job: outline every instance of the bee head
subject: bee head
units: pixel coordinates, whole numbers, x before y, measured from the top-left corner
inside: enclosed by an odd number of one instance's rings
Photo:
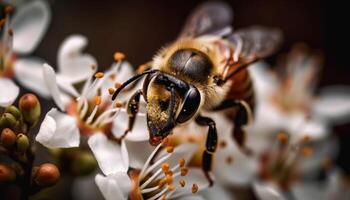
[[[154,78],[154,80],[149,83],[147,88],[144,88],[144,93],[146,97],[147,105],[147,121],[150,137],[150,143],[153,145],[157,145],[166,137],[171,133],[176,124],[183,123],[189,120],[198,110],[200,103],[200,95],[198,90],[194,87],[172,76],[165,74],[160,74]]]

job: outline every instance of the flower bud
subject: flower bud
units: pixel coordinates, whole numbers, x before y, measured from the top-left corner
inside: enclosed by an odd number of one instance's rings
[[[19,134],[18,133],[16,142],[17,146],[17,150],[20,152],[25,152],[29,147],[29,140],[27,136],[23,134]]]
[[[20,119],[21,115],[21,113],[19,109],[15,106],[11,105],[12,106],[7,107],[5,111],[7,113],[9,113],[13,115],[16,119]]]
[[[58,182],[58,181],[60,177],[60,173],[58,169],[54,164],[46,163],[39,166],[34,175],[34,181],[40,186],[49,186],[53,185]]]
[[[6,128],[2,130],[0,138],[1,143],[4,147],[8,148],[15,144],[16,140],[16,135],[11,129],[7,128]]]
[[[85,151],[81,151],[75,158],[72,163],[72,169],[75,174],[80,175],[85,175],[89,174],[95,170],[97,166],[97,162],[93,155],[89,152]]]
[[[10,167],[6,165],[2,164],[0,164],[0,184],[2,183],[11,182],[15,180],[16,178],[16,174],[14,170]]]
[[[19,105],[19,107],[25,121],[26,122],[31,126],[35,125],[35,123],[39,120],[41,112],[40,102],[39,101],[35,95],[29,93],[24,95],[20,98]]]
[[[4,113],[0,118],[0,127],[7,128],[11,128],[15,126],[17,121],[15,117],[10,113]]]

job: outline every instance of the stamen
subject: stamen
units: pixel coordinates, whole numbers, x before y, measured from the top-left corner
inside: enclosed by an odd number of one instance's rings
[[[142,73],[147,69],[147,65],[145,64],[140,65],[137,69],[137,73]]]
[[[94,101],[95,105],[100,105],[102,101],[101,96],[95,96],[95,97]]]
[[[302,154],[304,157],[308,157],[312,155],[313,153],[313,149],[310,147],[304,147],[302,150]]]
[[[2,28],[5,24],[6,20],[5,19],[1,19],[0,22],[0,28]]]
[[[97,68],[97,65],[96,64],[92,64],[91,67],[91,68],[94,72]]]
[[[163,187],[166,183],[166,179],[160,179],[158,185],[159,188]]]
[[[181,158],[179,162],[179,165],[182,169],[185,165],[185,159],[183,158]]]
[[[168,146],[167,148],[166,146],[166,150],[168,153],[172,153],[174,151],[174,147],[172,146]]]
[[[103,114],[99,115],[99,116],[95,121],[92,126],[96,126],[97,127],[101,125],[106,124],[112,121],[116,118],[120,111],[120,109],[118,108],[113,108],[115,109],[111,109],[104,112]],[[109,115],[111,115],[112,113],[112,116],[109,117]]]
[[[279,133],[277,136],[277,138],[281,144],[286,144],[288,141],[288,135],[284,133]]]
[[[82,102],[82,108],[80,112],[80,119],[83,119],[85,116],[88,110],[88,103],[86,99],[87,98],[81,98],[81,101],[80,99],[77,101]]]
[[[141,191],[142,194],[147,193],[149,193],[157,190],[162,187],[154,186],[156,187],[154,187],[143,189]]]
[[[96,105],[93,110],[92,112],[86,121],[86,124],[90,124],[94,118],[98,110],[98,107],[100,106]]]
[[[124,107],[124,103],[120,101],[113,101],[115,102],[114,105],[115,108],[120,108]]]
[[[164,156],[157,161],[157,162],[152,165],[146,170],[144,175],[146,175],[153,170],[163,162],[168,159],[171,155],[172,154],[166,154],[168,155]],[[141,180],[143,178],[142,176]]]
[[[112,94],[116,91],[115,90],[114,88],[109,88],[108,91],[110,95],[114,95]]]
[[[161,167],[164,172],[165,172],[169,171],[170,167],[169,163],[166,162],[162,164]]]
[[[4,10],[6,14],[10,14],[14,11],[13,10],[12,6],[6,6]]]
[[[120,87],[121,87],[121,83],[117,82],[115,82],[114,86],[116,89]]]
[[[232,156],[228,156],[226,159],[226,163],[228,164],[232,164],[233,160],[234,160]]]
[[[189,170],[187,169],[189,168],[184,167],[182,168],[181,168],[180,172],[181,170],[181,176],[186,176],[187,175]]]
[[[164,188],[163,190],[152,197],[146,200],[154,200],[160,197],[167,192],[168,188]]]
[[[192,193],[196,193],[198,190],[198,185],[195,183],[193,184],[191,189]]]
[[[94,77],[99,79],[104,77],[104,73],[102,72],[98,72],[94,75],[96,76]]]
[[[162,144],[162,147],[165,147],[169,145],[169,143],[170,139],[167,137],[165,138],[164,138],[161,144]]]
[[[151,177],[147,179],[148,180],[144,182],[140,187],[142,189],[144,188],[156,178],[162,171],[162,169],[158,169],[156,173],[154,173]],[[159,182],[164,181],[162,178]]]
[[[181,179],[179,181],[179,185],[182,187],[184,187],[186,183],[185,180]]]
[[[140,179],[143,179],[146,174],[145,173],[146,170],[154,156],[155,156],[161,147],[161,144],[159,144],[154,150],[148,158],[145,163],[140,173]]]
[[[165,179],[167,184],[169,185],[173,183],[173,176],[169,174],[167,176],[166,174],[166,179]]]
[[[115,74],[111,74],[109,77],[110,80],[113,81],[116,79],[116,75]]]
[[[168,184],[168,191],[174,191],[175,189],[175,185],[174,184],[170,184],[169,186]]]
[[[9,29],[8,32],[8,33],[12,38],[13,34],[13,29]]]
[[[227,145],[226,141],[222,141],[219,143],[220,147],[221,148],[225,148]]]
[[[115,60],[117,61],[121,61],[125,59],[125,54],[124,54],[120,52],[115,52],[114,57]]]

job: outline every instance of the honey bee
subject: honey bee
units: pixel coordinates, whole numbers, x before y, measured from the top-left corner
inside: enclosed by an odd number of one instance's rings
[[[126,135],[133,127],[136,114],[139,109],[140,96],[142,95],[146,103],[147,126],[149,130],[150,144],[156,145],[169,135],[176,126],[193,120],[201,126],[208,126],[206,149],[203,153],[202,160],[202,168],[211,185],[213,183],[210,173],[211,169],[212,157],[216,150],[218,138],[215,122],[211,118],[202,116],[201,112],[206,110],[217,111],[234,107],[236,111],[232,120],[235,126],[232,136],[243,149],[244,136],[243,126],[247,124],[251,115],[251,110],[254,106],[254,92],[247,68],[249,64],[274,53],[280,44],[282,37],[278,30],[260,27],[252,27],[233,32],[230,26],[233,18],[233,13],[227,4],[220,2],[206,2],[194,10],[176,41],[160,50],[149,64],[149,69],[139,73],[122,84],[115,92],[112,97],[113,102],[122,90],[131,83],[145,76],[142,89],[137,90],[127,103],[127,110],[129,117],[129,123]]]

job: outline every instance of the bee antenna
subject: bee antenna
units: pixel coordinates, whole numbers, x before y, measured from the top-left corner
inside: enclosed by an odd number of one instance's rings
[[[128,85],[133,82],[139,79],[145,75],[154,73],[158,71],[159,70],[149,70],[147,71],[146,71],[140,74],[137,74],[126,81],[119,87],[117,89],[113,94],[112,99],[112,101],[114,101],[119,93]]]

